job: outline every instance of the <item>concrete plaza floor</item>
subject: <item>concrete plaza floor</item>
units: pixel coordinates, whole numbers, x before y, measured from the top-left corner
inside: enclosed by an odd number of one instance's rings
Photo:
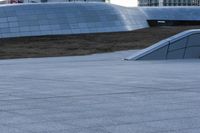
[[[200,133],[200,60],[182,60],[160,61],[123,61],[122,59],[132,54],[133,50],[115,53],[101,54],[86,56],[48,58],[30,59],[4,60],[0,60],[0,133],[166,133]]]

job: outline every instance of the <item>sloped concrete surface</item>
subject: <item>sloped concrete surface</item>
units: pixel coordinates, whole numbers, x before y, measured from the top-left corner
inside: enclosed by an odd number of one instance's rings
[[[0,132],[3,133],[166,133],[200,133],[200,92],[199,87],[200,73],[200,60],[183,60],[161,61],[125,61],[121,60],[135,51],[126,51],[106,54],[101,54],[86,56],[51,58],[30,59],[4,60],[0,60]]]

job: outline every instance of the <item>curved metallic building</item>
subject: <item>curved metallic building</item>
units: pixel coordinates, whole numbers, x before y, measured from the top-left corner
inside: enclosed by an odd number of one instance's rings
[[[127,58],[125,59],[128,60],[155,60],[182,59],[199,59],[200,57],[200,30],[198,29],[194,29],[196,30],[188,30],[175,35],[166,39],[162,40],[159,42],[153,45],[142,50]]]
[[[46,4],[27,4],[5,5],[0,5],[0,38],[31,36],[56,35],[78,34],[89,33],[114,32],[125,31],[129,31],[149,27],[149,24],[160,21],[171,21],[167,23],[170,23],[178,20],[180,24],[185,21],[188,23],[195,22],[200,23],[200,8],[196,7],[142,7],[128,8],[110,4],[102,3],[50,3]]]
[[[198,7],[141,7],[141,9],[146,16],[147,18],[147,20],[165,20],[184,21],[200,21],[200,8]]]
[[[127,8],[109,4],[101,3],[51,3],[49,4],[34,4],[4,5],[0,6],[0,38],[16,37],[29,36],[56,35],[63,34],[71,34],[92,33],[105,32],[128,31],[148,27],[148,24],[146,20],[146,15],[137,8]]]

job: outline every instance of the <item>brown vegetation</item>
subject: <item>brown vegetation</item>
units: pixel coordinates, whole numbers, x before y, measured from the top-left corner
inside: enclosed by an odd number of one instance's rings
[[[3,59],[17,58],[38,57],[44,57],[61,56],[84,55],[96,53],[108,52],[124,50],[137,49],[141,49],[151,45],[163,39],[176,34],[180,32],[185,30],[190,29],[200,28],[200,26],[181,26],[179,27],[155,27],[143,29],[138,30],[129,32],[107,33],[90,34],[74,35],[51,36],[33,37],[12,38],[6,39],[0,39],[0,58]]]

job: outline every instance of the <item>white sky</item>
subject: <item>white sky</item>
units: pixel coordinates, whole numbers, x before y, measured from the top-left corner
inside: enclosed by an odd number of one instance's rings
[[[137,6],[137,0],[111,0],[109,1],[113,4],[115,4],[128,7],[133,7]]]

